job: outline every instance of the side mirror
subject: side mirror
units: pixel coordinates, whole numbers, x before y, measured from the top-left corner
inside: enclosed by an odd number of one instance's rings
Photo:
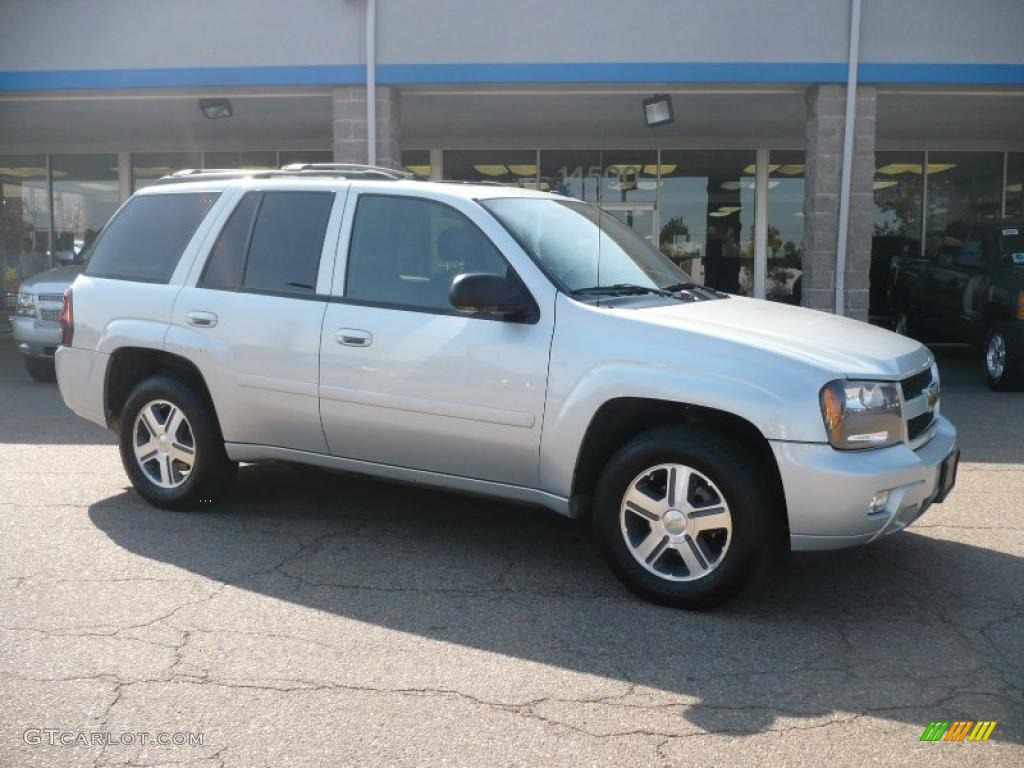
[[[510,320],[522,319],[527,313],[527,306],[519,289],[505,277],[500,275],[480,273],[465,273],[455,277],[451,286],[449,298],[452,305],[460,311],[498,315]]]

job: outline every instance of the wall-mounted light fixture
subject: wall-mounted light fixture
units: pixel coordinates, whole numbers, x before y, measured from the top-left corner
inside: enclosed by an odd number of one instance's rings
[[[662,94],[653,96],[643,101],[644,116],[646,124],[649,128],[669,124],[674,122],[674,116],[671,98],[669,95]]]
[[[225,98],[199,98],[199,108],[208,119],[219,119],[231,117],[233,114],[233,108],[231,102]]]

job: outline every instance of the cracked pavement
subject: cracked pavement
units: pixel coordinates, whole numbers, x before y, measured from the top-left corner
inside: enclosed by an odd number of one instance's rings
[[[75,417],[62,404],[55,386],[30,382],[5,335],[0,337],[0,766],[471,766],[864,765],[1021,765],[1024,754],[1024,394],[989,394],[974,359],[962,351],[942,352],[946,411],[961,430],[963,457],[957,490],[908,531],[863,549],[798,556],[722,610],[697,615],[648,605],[628,594],[607,571],[585,526],[540,510],[279,464],[244,467],[229,502],[203,513],[172,513],[149,507],[128,487],[112,435]],[[203,745],[30,746],[22,737],[32,727],[121,733],[202,732]],[[999,720],[989,743],[919,743],[929,720]]]

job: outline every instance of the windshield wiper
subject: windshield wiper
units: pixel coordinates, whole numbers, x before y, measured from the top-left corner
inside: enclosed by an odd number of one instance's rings
[[[617,284],[602,286],[593,286],[572,291],[573,295],[598,295],[602,294],[617,295],[630,295],[651,294],[673,298],[678,298],[673,292],[657,288],[626,283],[619,283]]]

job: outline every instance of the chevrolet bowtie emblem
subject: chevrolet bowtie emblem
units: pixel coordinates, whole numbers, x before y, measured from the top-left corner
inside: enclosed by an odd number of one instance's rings
[[[940,390],[937,384],[931,384],[927,390],[927,401],[929,410],[934,410],[934,409],[938,402],[940,397]]]

